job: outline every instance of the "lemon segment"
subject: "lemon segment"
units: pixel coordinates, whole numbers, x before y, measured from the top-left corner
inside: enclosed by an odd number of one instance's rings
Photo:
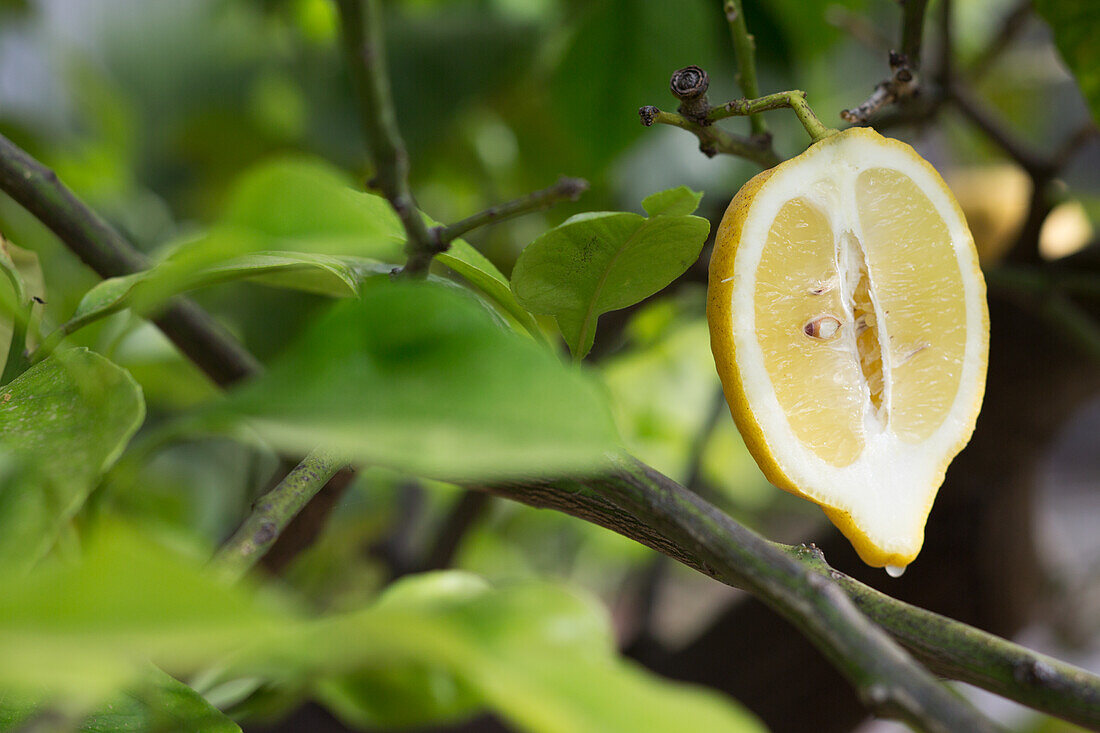
[[[852,129],[822,140],[801,155],[751,180],[734,198],[720,226],[711,263],[708,314],[713,352],[731,410],[753,456],[773,484],[820,504],[869,565],[903,568],[920,552],[924,524],[949,462],[970,438],[983,395],[988,345],[988,321],[984,285],[972,239],[954,198],[935,170],[909,147],[866,129]]]

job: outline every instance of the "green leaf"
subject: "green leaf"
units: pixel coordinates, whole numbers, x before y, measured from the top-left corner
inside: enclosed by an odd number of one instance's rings
[[[183,730],[205,730],[196,723],[205,719],[212,730],[235,730],[191,691],[163,678],[149,680],[148,660],[176,673],[216,667],[225,681],[253,678],[294,689],[305,684],[350,722],[449,720],[484,706],[492,708],[520,729],[545,733],[572,733],[686,729],[736,733],[762,730],[752,717],[722,695],[662,680],[617,657],[606,611],[595,601],[546,582],[494,588],[467,573],[449,572],[413,576],[392,586],[378,601],[361,610],[314,620],[301,619],[280,608],[263,604],[245,587],[225,587],[198,570],[196,564],[145,541],[124,526],[97,526],[81,562],[46,566],[26,579],[3,578],[5,592],[0,598],[0,687],[11,704],[0,706],[0,719],[25,719],[31,699],[47,710],[54,702],[69,711],[101,710],[88,721],[85,730],[134,729],[151,720]],[[138,703],[118,702],[117,691],[126,688]],[[100,706],[112,697],[122,707],[109,711]],[[382,699],[387,689],[399,699]],[[411,709],[397,707],[403,698]]]
[[[719,694],[659,679],[617,656],[607,614],[598,603],[550,583],[530,583],[490,589],[467,580],[464,573],[446,572],[415,576],[395,585],[375,606],[343,620],[327,634],[345,640],[342,652],[331,648],[335,638],[321,645],[325,653],[345,654],[363,664],[359,646],[389,656],[391,668],[449,673],[454,676],[453,689],[475,691],[487,704],[520,729],[542,733],[608,733],[647,730],[763,731],[753,717]],[[345,713],[358,702],[362,712],[373,713],[383,686],[371,687],[371,679],[362,675],[322,681],[318,686],[321,699]]]
[[[523,251],[512,273],[512,288],[519,303],[532,312],[554,315],[575,359],[582,359],[592,347],[598,317],[603,313],[632,305],[657,292],[685,272],[698,257],[709,232],[709,222],[702,218],[688,215],[700,198],[683,187],[649,196],[645,202],[652,215],[648,218],[630,213],[596,212],[575,216],[539,237]]]
[[[1094,119],[1100,121],[1100,48],[1095,41],[1095,34],[1100,25],[1100,8],[1094,3],[1077,0],[1036,0],[1035,9],[1048,23],[1053,31],[1055,43],[1066,65],[1076,78]]]
[[[363,271],[369,263],[357,263],[349,259],[317,254],[293,252],[266,252],[262,251],[235,257],[196,269],[170,261],[139,273],[107,279],[99,283],[85,294],[69,322],[61,330],[67,335],[90,323],[129,307],[145,311],[181,292],[236,280],[251,279],[271,285],[338,297],[351,297],[357,294]]]
[[[0,561],[14,562],[25,568],[40,559],[53,543],[61,526],[79,510],[102,473],[113,464],[144,419],[145,409],[140,388],[126,371],[87,349],[71,349],[58,354],[34,366],[0,390],[0,447],[19,460],[17,465],[9,464],[8,478],[0,487]]]
[[[512,292],[507,278],[483,255],[463,240],[455,240],[448,251],[437,255],[436,259],[464,278],[504,311],[537,340],[544,342],[545,338],[537,322],[526,309],[520,306]]]
[[[224,586],[200,571],[194,561],[185,560],[138,536],[122,524],[93,526],[81,562],[46,564],[27,577],[9,576],[10,566],[0,565],[4,591],[0,596],[0,689],[31,696],[48,704],[55,698],[67,704],[93,706],[148,674],[148,659],[171,671],[189,671],[219,659],[224,654],[252,644],[264,646],[287,632],[292,616],[266,608],[252,598],[245,588]]]
[[[261,165],[247,172],[233,189],[225,214],[219,223],[253,233],[270,240],[258,249],[310,252],[334,255],[348,255],[393,261],[400,258],[405,235],[399,219],[384,198],[357,190],[351,178],[327,162],[303,157],[287,157]]]
[[[247,277],[270,285],[341,297],[354,295],[364,277],[388,273],[392,268],[379,263],[403,263],[406,232],[385,198],[353,189],[354,182],[331,164],[303,157],[275,159],[244,174],[232,192],[223,217],[205,234],[177,244],[167,259],[145,272],[104,281],[88,292],[66,327],[68,334],[99,318],[128,307],[147,312],[177,293]],[[506,279],[490,261],[463,240],[456,240],[439,260],[467,280],[518,325],[539,339],[543,337],[535,319],[515,301]],[[437,223],[425,216],[430,226]]]
[[[137,733],[176,733],[180,731],[200,731],[204,733],[240,733],[240,727],[210,704],[194,690],[153,666],[144,680],[102,706],[80,724],[79,733],[116,733],[130,731]]]
[[[218,421],[246,417],[280,449],[307,451],[320,444],[357,461],[387,466],[421,475],[452,480],[527,475],[547,475],[596,469],[617,443],[601,388],[579,371],[563,366],[549,351],[495,325],[487,309],[461,290],[432,283],[379,283],[366,289],[360,300],[339,304],[315,323],[262,377],[231,394],[225,403],[212,409],[211,418]]]
[[[693,191],[686,186],[680,186],[676,188],[648,195],[642,202],[643,209],[650,217],[659,215],[684,216],[694,213],[702,199],[703,193]]]

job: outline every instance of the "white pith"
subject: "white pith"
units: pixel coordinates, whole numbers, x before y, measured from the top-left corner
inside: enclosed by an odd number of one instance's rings
[[[984,284],[977,272],[977,258],[969,230],[937,174],[906,147],[864,136],[848,136],[816,146],[798,159],[798,165],[777,170],[758,191],[742,230],[733,268],[732,329],[740,377],[749,408],[767,439],[769,449],[781,472],[804,493],[825,506],[847,513],[881,553],[913,557],[922,545],[924,524],[948,461],[969,436],[973,428],[974,413],[984,387],[984,366],[987,341],[984,314]],[[863,241],[855,199],[856,176],[868,168],[893,168],[910,177],[929,199],[948,229],[963,283],[967,333],[958,393],[942,424],[930,437],[917,444],[902,442],[869,408],[865,416],[865,448],[857,460],[841,469],[826,462],[796,437],[774,392],[756,336],[754,295],[757,269],[770,228],[782,205],[799,196],[815,204],[828,218],[836,237],[850,230],[858,242]],[[888,416],[890,403],[890,349],[883,349],[883,366],[886,377],[883,403]],[[858,272],[840,277],[844,303],[849,304]],[[880,343],[887,343],[885,318],[878,318]],[[869,394],[863,384],[864,402],[870,408]],[[876,306],[872,271],[872,301]]]

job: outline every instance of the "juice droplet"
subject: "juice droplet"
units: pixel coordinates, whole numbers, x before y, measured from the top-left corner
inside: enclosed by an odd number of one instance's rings
[[[887,573],[887,574],[894,578],[898,578],[902,576],[906,569],[906,566],[898,566],[888,565],[884,567]]]

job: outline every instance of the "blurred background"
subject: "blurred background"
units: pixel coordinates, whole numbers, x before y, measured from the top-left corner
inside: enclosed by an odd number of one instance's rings
[[[708,247],[697,265],[657,297],[601,319],[591,362],[609,388],[620,430],[636,456],[698,491],[770,539],[822,546],[830,563],[894,595],[1100,672],[1100,374],[1095,355],[1035,298],[991,274],[992,348],[988,396],[973,442],[953,465],[929,522],[925,550],[901,580],[864,568],[816,508],[770,487],[747,454],[719,394],[704,315]],[[150,253],[216,221],[235,181],[252,167],[281,156],[319,156],[365,181],[371,174],[328,0],[4,0],[0,2],[0,131],[33,154],[137,245]],[[593,185],[580,201],[474,232],[468,239],[507,273],[521,250],[542,231],[583,210],[637,210],[644,195],[683,184],[705,193],[700,212],[716,225],[733,194],[758,169],[746,160],[704,157],[690,133],[639,124],[640,105],[676,108],[667,83],[673,70],[694,63],[709,71],[713,104],[739,96],[728,29],[719,0],[407,0],[384,3],[389,61],[399,121],[410,149],[414,190],[422,209],[444,223],[552,183],[561,175],[583,176]],[[276,552],[268,568],[313,609],[355,608],[399,575],[431,567],[466,568],[495,581],[535,577],[561,579],[598,595],[611,611],[621,649],[660,674],[712,686],[742,701],[776,731],[895,730],[865,718],[850,689],[794,629],[754,601],[607,531],[563,515],[494,499],[466,498],[453,487],[369,469],[341,496],[314,544],[301,552]],[[1088,134],[1090,113],[1042,18],[1018,0],[957,0],[949,7],[951,48],[944,54],[943,0],[930,5],[924,48],[925,89],[919,98],[882,114],[880,130],[911,143],[946,176],[965,208],[986,266],[993,274],[1021,234],[1038,238],[1043,259],[1096,275],[1100,200],[1100,140]],[[748,26],[756,38],[762,93],[799,87],[829,126],[888,75],[887,51],[897,44],[900,7],[884,0],[744,0]],[[279,468],[270,451],[220,438],[170,441],[127,463],[92,497],[95,509],[131,518],[170,544],[205,555],[230,533]],[[217,390],[148,323],[122,312],[77,337],[131,371],[142,385],[149,407],[146,435],[182,410],[211,399]],[[327,301],[319,296],[235,283],[196,294],[263,360],[274,356]],[[17,205],[0,194],[0,232],[41,256],[48,322],[64,321],[97,278]],[[298,698],[251,700],[245,691],[222,690],[214,703],[233,712],[249,731],[346,731],[334,715]],[[1032,178],[964,111],[940,98],[937,86],[948,72],[962,80],[982,114],[1027,149],[1050,156],[1080,137],[1039,195],[1049,216],[1035,214]],[[968,690],[1015,731],[1062,731],[1072,727]],[[778,110],[767,117],[782,156],[797,154],[808,143],[793,114]],[[483,716],[446,730],[504,730],[503,723]],[[1098,314],[1096,298],[1080,303],[1082,313]]]

